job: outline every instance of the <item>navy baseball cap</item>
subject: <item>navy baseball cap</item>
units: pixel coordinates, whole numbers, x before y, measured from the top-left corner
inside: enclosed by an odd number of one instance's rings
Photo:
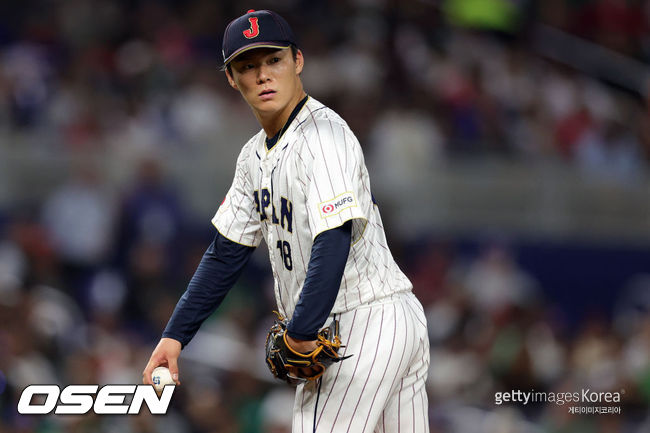
[[[281,16],[274,12],[267,10],[250,10],[245,14],[231,21],[226,28],[223,39],[222,52],[225,66],[238,55],[251,49],[258,48],[286,48],[292,45],[297,45],[294,35],[289,25]]]

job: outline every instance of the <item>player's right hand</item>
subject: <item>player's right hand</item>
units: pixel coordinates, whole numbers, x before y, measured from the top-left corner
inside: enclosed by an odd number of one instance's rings
[[[176,384],[180,386],[178,366],[178,359],[180,355],[182,347],[180,341],[170,338],[162,338],[152,353],[148,363],[143,372],[143,383],[153,385],[152,378],[152,373],[155,368],[159,366],[163,366],[168,367]]]

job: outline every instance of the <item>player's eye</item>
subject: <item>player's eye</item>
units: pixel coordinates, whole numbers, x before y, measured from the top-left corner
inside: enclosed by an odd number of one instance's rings
[[[276,63],[280,61],[281,59],[278,57],[273,57],[270,62],[271,63]]]

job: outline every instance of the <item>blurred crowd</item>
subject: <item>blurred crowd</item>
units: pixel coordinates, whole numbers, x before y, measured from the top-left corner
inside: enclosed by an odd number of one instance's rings
[[[508,32],[477,33],[451,30],[440,7],[448,2],[358,0],[343,2],[259,2],[286,15],[300,39],[307,61],[303,78],[307,92],[338,109],[378,160],[412,162],[429,171],[438,159],[456,155],[472,156],[490,154],[533,160],[549,158],[569,161],[586,170],[632,179],[647,165],[650,154],[649,94],[630,94],[531,54],[530,33],[537,23],[531,16],[586,37],[591,35],[617,41],[608,44],[648,61],[649,6],[644,2],[620,0],[521,2],[520,22]],[[55,152],[106,151],[113,154],[159,151],[168,147],[179,151],[216,146],[231,146],[237,130],[226,126],[240,124],[255,129],[238,95],[219,72],[221,34],[227,22],[242,13],[242,7],[207,0],[173,1],[74,0],[65,2],[43,1],[4,4],[0,36],[0,132],[4,146],[11,146],[18,134],[29,145]]]
[[[269,380],[260,350],[272,317],[272,281],[263,251],[258,252],[224,304],[183,352],[180,381],[167,417],[35,417],[18,415],[15,408],[22,389],[32,383],[138,383],[149,355],[214,232],[208,221],[197,217],[159,156],[239,147],[256,129],[253,117],[219,72],[221,35],[226,23],[250,7],[212,1],[43,0],[0,4],[0,157],[20,145],[46,155],[70,156],[67,178],[50,185],[42,202],[26,203],[15,190],[10,205],[0,207],[0,433],[68,432],[289,433],[292,389]],[[648,61],[648,2],[617,0],[522,2],[520,28],[511,32],[481,32],[449,27],[439,1],[319,1],[255,2],[284,14],[300,39],[307,63],[302,77],[308,93],[336,109],[349,122],[364,147],[372,171],[381,183],[407,187],[425,173],[453,158],[509,158],[536,165],[539,161],[571,165],[600,179],[632,185],[647,175],[650,158],[650,94],[633,94],[532,54],[525,27],[539,20],[593,40],[629,56]],[[568,327],[540,284],[518,264],[515,249],[493,242],[473,254],[460,254],[445,242],[414,245],[405,240],[392,245],[428,314],[432,353],[428,385],[432,432],[641,432],[650,430],[650,319],[649,282],[641,280],[621,293],[616,315],[589,317],[577,327]],[[540,391],[624,391],[621,416],[574,416],[565,407],[551,404],[494,406],[494,392],[531,388]],[[124,179],[107,179],[105,165],[109,159],[131,167]],[[234,159],[213,160],[215,171],[233,172]],[[74,159],[75,155],[100,155],[101,159]],[[593,26],[580,26],[585,15],[593,18]]]
[[[65,185],[44,204],[40,221],[16,217],[4,222],[0,250],[0,432],[134,432],[210,432],[290,433],[292,390],[287,385],[272,381],[263,361],[263,343],[274,309],[272,282],[264,253],[255,256],[220,310],[204,324],[200,332],[184,350],[180,364],[182,385],[175,392],[169,415],[126,417],[20,416],[15,409],[22,390],[31,383],[68,385],[75,383],[122,384],[139,383],[146,361],[212,233],[193,230],[182,212],[179,198],[161,180],[157,166],[149,161],[141,167],[140,177],[116,208],[110,208],[90,184]],[[498,241],[488,242],[471,254],[456,251],[452,241],[401,245],[398,261],[414,283],[414,291],[426,308],[431,344],[431,362],[428,385],[432,431],[437,433],[544,432],[644,432],[650,427],[650,300],[650,275],[622,286],[613,315],[588,315],[576,326],[571,326],[561,305],[552,303],[541,285],[517,262],[516,249]],[[579,392],[585,388],[597,392],[622,392],[621,415],[569,415],[569,406],[550,403],[495,405],[495,393],[508,391]],[[117,214],[113,231],[105,218],[112,211]],[[115,235],[98,238],[107,230]]]
[[[650,6],[647,1],[641,0],[576,0],[572,1],[556,0],[544,2],[540,15],[543,21],[548,24],[597,43],[602,46],[647,62],[650,58],[650,35],[648,31],[648,27],[650,20]]]

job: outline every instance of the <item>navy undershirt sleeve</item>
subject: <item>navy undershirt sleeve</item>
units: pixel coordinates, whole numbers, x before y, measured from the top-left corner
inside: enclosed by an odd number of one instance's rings
[[[297,304],[291,320],[288,326],[288,335],[293,338],[301,340],[316,340],[318,331],[322,328],[334,305],[341,282],[350,249],[351,239],[352,221],[347,221],[344,225],[324,232],[318,235],[313,243],[305,281]]]
[[[255,248],[235,243],[227,239],[217,232],[214,240],[204,254],[185,292],[179,300],[162,336],[180,341],[183,347],[193,338],[202,323],[221,303],[240,275]]]

